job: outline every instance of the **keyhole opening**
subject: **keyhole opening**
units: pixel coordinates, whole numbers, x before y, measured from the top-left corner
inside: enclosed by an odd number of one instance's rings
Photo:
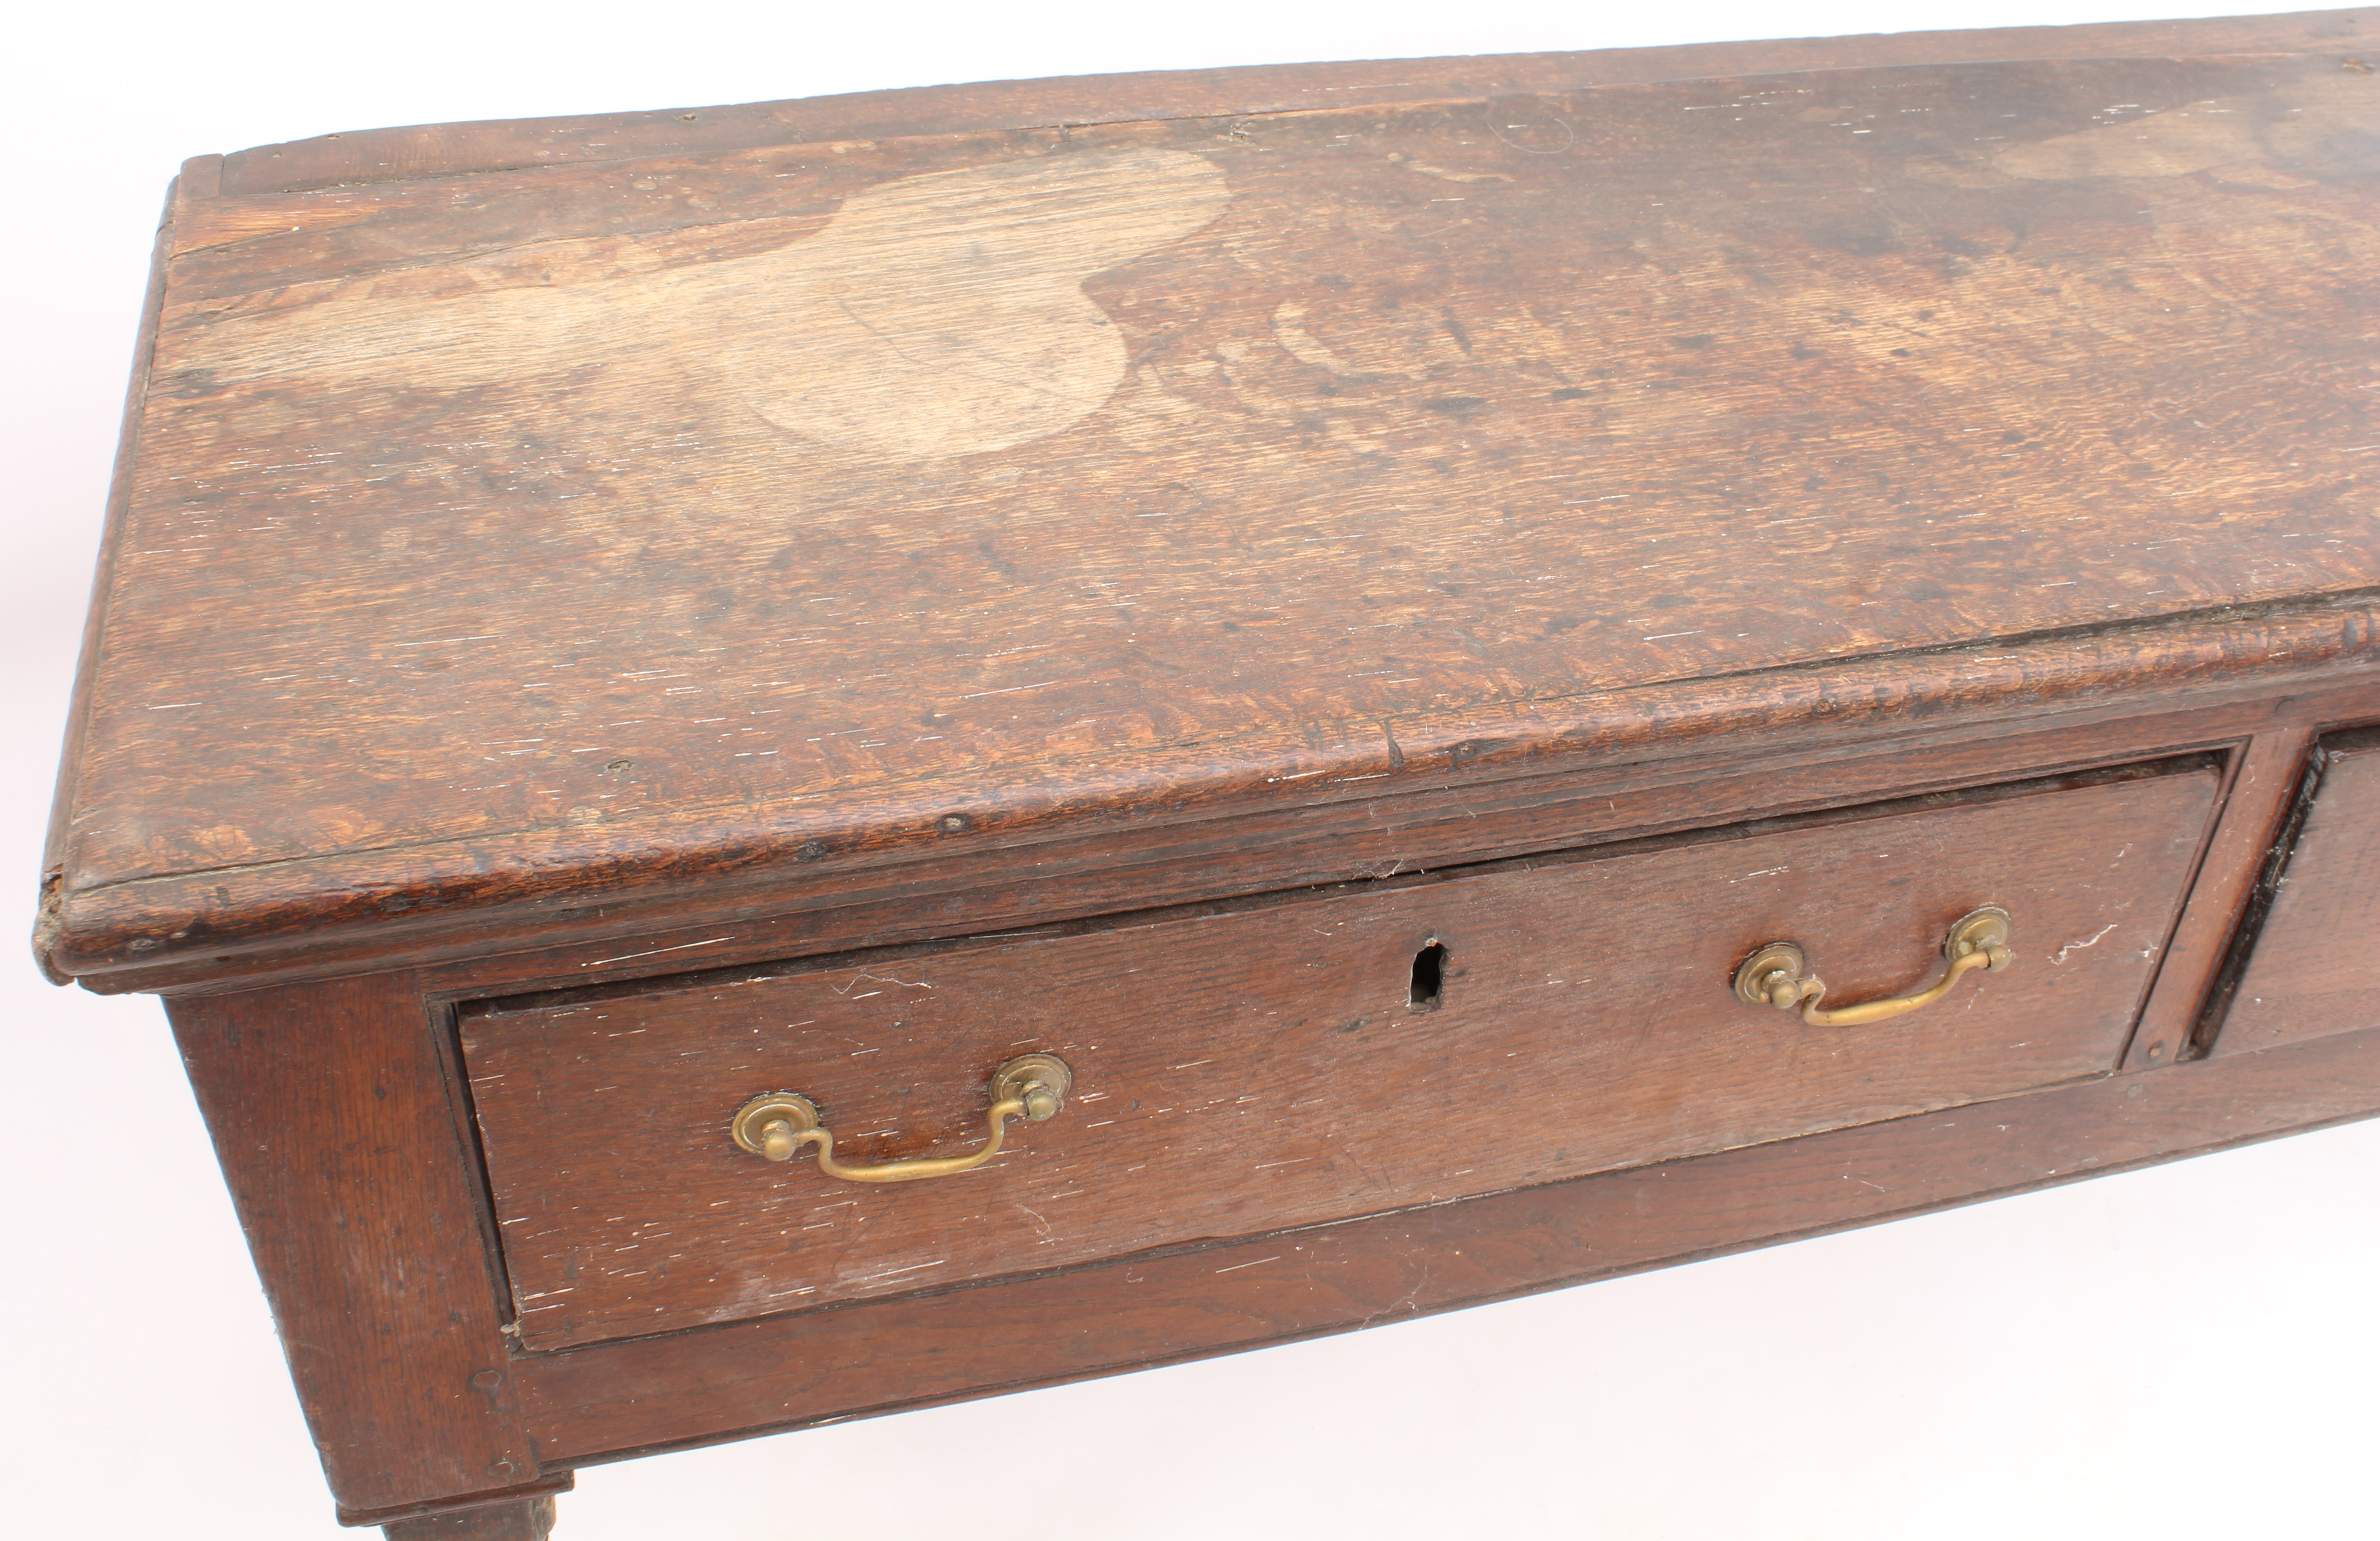
[[[1439,1005],[1442,994],[1445,961],[1449,950],[1433,939],[1417,953],[1413,962],[1408,1003],[1409,1009],[1430,1010]]]

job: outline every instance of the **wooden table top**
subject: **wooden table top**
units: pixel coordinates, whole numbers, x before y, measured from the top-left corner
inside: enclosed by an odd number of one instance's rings
[[[1580,752],[1825,718],[1882,698],[2035,697],[2167,673],[2369,658],[2380,556],[2374,285],[2380,264],[2380,75],[2353,44],[2366,10],[2305,17],[1030,83],[597,120],[378,131],[192,162],[168,208],[146,393],[137,390],[54,853],[43,954],[70,974],[146,966],[307,928],[392,928],[768,868],[890,860],[1089,825],[1352,797]]]

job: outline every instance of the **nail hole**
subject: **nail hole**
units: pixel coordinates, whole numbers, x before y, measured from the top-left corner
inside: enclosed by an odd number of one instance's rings
[[[1416,953],[1413,962],[1408,1005],[1411,1010],[1432,1010],[1439,1004],[1442,992],[1447,948],[1433,939]]]

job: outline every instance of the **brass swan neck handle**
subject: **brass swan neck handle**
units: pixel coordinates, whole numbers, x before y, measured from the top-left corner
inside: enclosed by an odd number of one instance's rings
[[[768,1093],[747,1101],[731,1121],[730,1133],[737,1147],[775,1163],[792,1160],[804,1145],[816,1146],[818,1169],[832,1177],[861,1183],[894,1183],[957,1173],[981,1166],[1002,1150],[1006,1122],[1018,1116],[1034,1122],[1048,1121],[1061,1111],[1073,1079],[1069,1066],[1054,1056],[1036,1053],[1013,1058],[997,1068],[991,1080],[986,1144],[971,1154],[959,1157],[920,1158],[861,1166],[847,1166],[833,1159],[833,1135],[822,1125],[814,1103],[797,1093]]]
[[[1941,978],[1929,987],[1898,996],[1827,1010],[1820,1007],[1827,987],[1814,975],[1806,973],[1807,961],[1800,945],[1791,942],[1770,942],[1756,951],[1736,970],[1734,993],[1746,1003],[1798,1012],[1803,1022],[1819,1026],[1851,1026],[1884,1020],[1917,1010],[1941,998],[1966,974],[1977,968],[2001,972],[2014,961],[2009,943],[2012,923],[2010,914],[1998,906],[1984,906],[1961,918],[1950,928],[1942,946],[1949,966]]]

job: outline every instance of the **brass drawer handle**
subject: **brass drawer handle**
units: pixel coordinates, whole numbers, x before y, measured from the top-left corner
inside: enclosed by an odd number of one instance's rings
[[[984,1164],[1002,1149],[1005,1122],[1020,1116],[1030,1122],[1044,1122],[1060,1112],[1072,1081],[1070,1067],[1054,1056],[1036,1053],[1011,1059],[997,1068],[991,1080],[987,1144],[965,1157],[920,1158],[858,1167],[845,1167],[832,1158],[833,1136],[820,1122],[815,1106],[802,1095],[780,1092],[755,1097],[737,1111],[730,1126],[733,1138],[740,1148],[778,1163],[794,1159],[803,1144],[816,1145],[819,1170],[836,1178],[863,1183],[895,1183],[965,1171]]]
[[[1949,965],[1943,977],[1930,987],[1903,995],[1828,1010],[1819,1009],[1827,987],[1814,976],[1805,975],[1806,960],[1802,948],[1793,942],[1773,942],[1759,949],[1739,967],[1734,979],[1735,993],[1746,1003],[1798,1012],[1803,1021],[1815,1025],[1854,1025],[1878,1021],[1917,1010],[1939,999],[1966,973],[1978,967],[2000,972],[2014,960],[2009,945],[2012,917],[1998,906],[1984,906],[1964,916],[1952,926],[1942,947]]]

